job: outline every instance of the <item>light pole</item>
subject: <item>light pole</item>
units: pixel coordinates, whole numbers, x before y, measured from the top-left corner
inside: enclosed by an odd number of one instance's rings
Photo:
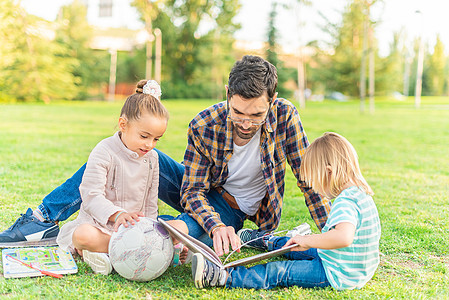
[[[423,19],[422,12],[418,10],[414,12],[419,15],[421,19],[420,26],[421,28],[419,40],[419,46],[417,64],[417,72],[415,90],[415,108],[419,108],[421,103],[422,81],[423,66],[424,56],[424,50],[423,37],[422,30],[423,22],[422,17]]]
[[[302,41],[303,21],[301,15],[302,11],[301,2],[303,1],[297,1],[297,9],[295,9],[297,21],[297,28],[299,45],[298,50],[297,78],[298,82],[298,92],[297,99],[299,103],[299,107],[304,110],[306,105],[305,93],[305,89],[306,85],[305,76],[304,55],[302,47]]]
[[[155,79],[160,85],[161,83],[161,66],[162,46],[162,33],[160,29],[156,28],[154,31],[156,48],[155,51]]]
[[[108,94],[108,101],[114,101],[115,97],[116,78],[117,66],[117,50],[116,48],[112,48],[108,50],[111,56],[110,69],[109,83]]]

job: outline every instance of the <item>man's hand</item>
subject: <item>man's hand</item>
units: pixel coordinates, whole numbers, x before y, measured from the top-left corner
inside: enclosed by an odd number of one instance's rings
[[[222,256],[224,254],[229,254],[229,248],[231,245],[232,250],[236,250],[241,246],[240,239],[235,232],[235,229],[231,226],[223,226],[215,229],[212,234],[213,236],[213,243],[214,249],[218,256]],[[240,249],[236,251],[240,253]]]

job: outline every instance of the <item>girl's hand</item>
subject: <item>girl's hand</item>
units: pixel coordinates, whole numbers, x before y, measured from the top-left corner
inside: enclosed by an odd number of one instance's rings
[[[307,236],[296,235],[289,240],[287,242],[283,247],[283,248],[293,244],[297,244],[298,245],[290,250],[292,251],[305,251],[311,248],[310,246],[307,246],[305,242],[307,238]]]
[[[135,221],[140,221],[139,217],[144,217],[144,214],[141,212],[134,212],[130,213],[122,211],[120,211],[111,216],[112,219],[113,217],[115,221],[114,226],[114,231],[117,231],[119,226],[123,224],[124,227],[129,227],[128,221],[131,225],[135,225]]]

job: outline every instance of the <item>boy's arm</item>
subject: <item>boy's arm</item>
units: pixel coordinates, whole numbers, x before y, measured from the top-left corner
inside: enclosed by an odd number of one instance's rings
[[[303,251],[307,250],[311,248],[326,249],[335,249],[347,247],[351,245],[353,241],[355,233],[356,227],[352,223],[346,222],[342,222],[337,224],[333,229],[321,234],[307,235],[303,236],[299,235],[293,237],[286,243],[284,247],[288,246],[292,244],[296,244],[299,245],[290,251]]]

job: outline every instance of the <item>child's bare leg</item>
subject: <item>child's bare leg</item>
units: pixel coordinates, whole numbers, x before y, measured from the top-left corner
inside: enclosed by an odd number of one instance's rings
[[[95,227],[89,224],[83,224],[78,226],[74,232],[72,238],[73,245],[77,249],[78,253],[82,253],[82,250],[87,250],[93,252],[99,252],[108,253],[108,247],[111,236],[102,232],[102,231]]]
[[[170,220],[166,222],[168,223],[180,231],[186,234],[188,234],[188,228],[185,222],[181,220]],[[183,248],[179,256],[180,261],[184,264],[187,258],[188,250],[189,249],[185,246],[183,246]],[[175,245],[179,243],[179,241],[173,236],[172,235],[173,243]]]
[[[185,222],[181,220],[168,220],[167,223],[174,227],[178,230],[186,234],[188,234],[189,231],[187,226]]]

